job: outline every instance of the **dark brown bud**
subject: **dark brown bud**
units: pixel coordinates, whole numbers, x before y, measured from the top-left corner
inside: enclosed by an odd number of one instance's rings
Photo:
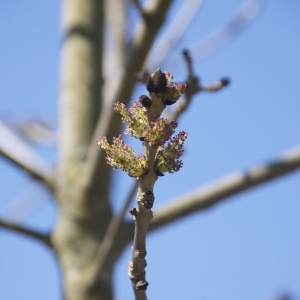
[[[226,77],[225,78],[221,78],[220,81],[223,87],[229,85],[230,83],[230,78]]]
[[[151,209],[153,206],[155,198],[153,192],[148,190],[149,191],[146,191],[144,195],[144,199],[141,202],[143,206],[147,209]]]
[[[156,170],[156,176],[165,176],[163,173],[158,170]]]
[[[141,103],[143,107],[149,108],[152,104],[152,103],[151,99],[147,96],[145,95],[141,95],[139,98],[139,102]]]
[[[152,200],[146,200],[142,202],[142,203],[146,209],[151,209],[153,207],[154,201]]]
[[[138,214],[138,212],[136,208],[132,207],[131,208],[129,211],[129,213],[133,216],[137,216]]]
[[[167,100],[169,99],[164,99],[164,101],[163,101],[165,105],[169,106],[175,104],[176,102],[177,101]]]
[[[139,290],[143,290],[143,291],[147,290],[147,288],[149,284],[147,281],[143,280],[139,280],[136,284],[136,289]]]
[[[146,87],[149,93],[153,93],[151,92],[158,93],[165,93],[167,83],[165,74],[162,72],[160,68],[159,68],[149,76],[146,85]]]

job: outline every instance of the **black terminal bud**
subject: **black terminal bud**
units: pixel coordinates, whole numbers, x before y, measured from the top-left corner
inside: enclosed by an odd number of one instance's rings
[[[163,101],[165,105],[169,106],[174,104],[175,102],[176,104],[176,101],[168,100],[169,99],[164,99],[164,101]]]
[[[162,72],[160,68],[159,68],[149,76],[146,85],[146,87],[149,93],[153,93],[151,92],[158,93],[165,93],[167,83],[165,74]]]
[[[229,85],[230,83],[230,78],[226,77],[222,78],[221,77],[220,81],[223,87]]]
[[[152,104],[152,103],[151,99],[147,96],[145,95],[141,95],[139,98],[139,102],[141,103],[143,107],[149,108]]]

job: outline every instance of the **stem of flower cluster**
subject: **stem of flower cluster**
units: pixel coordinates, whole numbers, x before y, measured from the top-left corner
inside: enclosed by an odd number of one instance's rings
[[[157,179],[156,171],[154,170],[154,166],[157,150],[157,148],[152,148],[149,142],[145,141],[143,145],[144,151],[148,159],[148,164],[149,170],[140,180],[140,184],[137,195],[137,200],[138,208],[132,208],[130,212],[135,222],[135,227],[133,244],[132,249],[132,258],[128,266],[128,274],[132,284],[136,300],[147,300],[146,291],[148,284],[145,277],[145,270],[147,263],[145,258],[147,253],[146,248],[146,238],[148,227],[153,217],[152,208],[154,201],[153,187]],[[165,107],[162,102],[163,95],[153,93],[149,94],[153,105],[148,109],[147,114],[148,124],[158,119]]]

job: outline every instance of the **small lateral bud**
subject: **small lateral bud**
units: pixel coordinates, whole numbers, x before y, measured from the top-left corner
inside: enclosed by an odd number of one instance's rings
[[[143,290],[143,291],[147,290],[147,288],[149,284],[147,281],[143,280],[139,280],[136,284],[136,289],[139,290]]]
[[[230,78],[226,77],[222,78],[221,77],[220,81],[223,87],[226,86],[228,86],[230,83]]]
[[[139,97],[139,101],[142,105],[142,106],[147,108],[151,107],[152,103],[151,99],[147,96],[146,95],[142,95]]]
[[[162,72],[160,68],[159,68],[149,76],[146,85],[146,87],[149,93],[153,93],[151,92],[158,93],[165,93],[167,84],[166,75]]]
[[[143,200],[142,199],[141,203],[146,209],[151,209],[153,206],[155,198],[153,192],[151,191],[146,191],[144,195]]]
[[[163,173],[158,170],[156,170],[156,176],[165,176]]]
[[[138,212],[136,208],[132,207],[131,208],[129,211],[129,213],[133,216],[137,216],[138,214]]]
[[[165,105],[169,106],[175,104],[176,102],[177,101],[167,100],[169,99],[164,99],[164,101],[163,101]]]

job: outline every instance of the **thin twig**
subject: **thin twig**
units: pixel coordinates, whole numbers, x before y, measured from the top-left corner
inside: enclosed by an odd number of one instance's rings
[[[152,208],[155,199],[153,191],[154,185],[158,177],[154,166],[158,147],[153,145],[149,141],[145,140],[143,144],[144,149],[144,153],[147,157],[148,172],[141,177],[137,195],[137,203],[138,207],[131,210],[131,214],[134,220],[134,236],[132,250],[132,258],[128,265],[128,275],[131,281],[136,300],[147,300],[146,291],[148,284],[146,280],[146,274],[145,269],[147,265],[145,257],[147,253],[146,248],[146,238],[149,225],[153,217]],[[151,105],[147,109],[146,115],[148,124],[150,124],[158,119],[165,107],[163,100],[166,87],[166,81],[165,76],[160,69],[151,74],[147,83]]]
[[[187,88],[185,93],[183,97],[175,106],[173,111],[166,116],[170,119],[179,119],[180,115],[184,113],[191,104],[194,95],[200,92],[205,91],[214,92],[218,91],[229,84],[230,82],[229,78],[223,78],[211,84],[207,85],[202,85],[202,84],[198,76],[195,74],[193,66],[193,59],[189,50],[185,49],[183,52],[183,56],[186,63],[188,76],[187,77]]]
[[[24,142],[11,130],[3,123],[0,120],[0,133],[1,137],[0,142],[0,154],[11,162],[15,165],[24,170],[31,176],[36,179],[44,183],[51,189],[52,184],[51,173],[51,167],[48,162],[43,159],[29,146]]]
[[[7,229],[24,235],[35,239],[43,243],[49,247],[52,248],[52,244],[51,242],[50,235],[39,232],[33,229],[28,228],[12,222],[1,220],[0,221],[0,227],[4,228],[2,229]]]
[[[287,153],[281,158],[272,162],[251,167],[247,172],[237,172],[226,176],[208,185],[185,195],[180,196],[169,204],[155,212],[155,216],[149,228],[150,231],[156,230],[164,226],[189,215],[203,210],[209,208],[214,205],[222,202],[228,198],[242,192],[292,172],[300,169],[300,146]]]

